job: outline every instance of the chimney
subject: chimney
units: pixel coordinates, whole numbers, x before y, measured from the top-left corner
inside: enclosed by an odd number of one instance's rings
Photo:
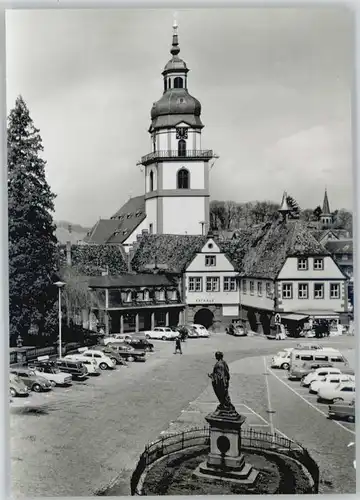
[[[71,241],[67,241],[66,244],[66,255],[67,265],[70,266],[72,265],[71,248]]]
[[[142,235],[145,235],[149,233],[149,230],[147,229],[143,229],[142,231]]]

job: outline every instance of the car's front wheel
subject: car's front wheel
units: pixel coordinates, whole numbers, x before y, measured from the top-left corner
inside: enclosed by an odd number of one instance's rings
[[[38,384],[34,384],[32,388],[34,390],[32,391],[39,392],[41,391],[41,386]]]
[[[282,369],[287,370],[289,369],[289,363],[283,363],[281,366]]]
[[[145,337],[148,341],[150,339],[150,335],[146,334]]]
[[[349,423],[350,421],[351,423],[355,421],[355,417],[351,415],[349,415],[347,419]]]
[[[54,387],[57,385],[55,381],[53,380],[50,381],[50,382],[53,388]]]
[[[102,370],[106,370],[108,367],[108,365],[106,363],[102,362],[99,364],[99,368]]]
[[[133,356],[129,356],[127,359],[128,362],[133,362],[135,358]]]
[[[162,336],[162,340],[164,341],[168,339],[167,338],[166,336]]]
[[[11,397],[15,397],[17,394],[16,390],[14,388],[10,388],[10,392],[9,390]]]
[[[116,364],[117,364],[117,360],[114,358],[110,358],[113,363]]]

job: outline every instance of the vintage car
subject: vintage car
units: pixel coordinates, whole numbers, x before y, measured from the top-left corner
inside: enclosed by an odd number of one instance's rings
[[[152,330],[149,330],[144,332],[146,339],[151,339],[170,340],[174,340],[179,336],[179,332],[177,331],[178,332],[173,331],[170,327],[156,327]]]
[[[28,367],[34,371],[36,375],[41,376],[49,380],[53,387],[54,386],[59,385],[59,386],[70,385],[72,384],[72,375],[61,371],[57,366],[55,362],[50,360],[49,356],[40,356],[35,360],[28,363]]]
[[[10,395],[11,397],[22,396],[29,396],[30,391],[29,387],[15,374],[11,373],[9,375],[9,389]]]
[[[10,373],[19,377],[29,389],[36,392],[47,391],[52,389],[51,383],[45,378],[36,374],[34,370],[32,370],[25,368],[19,368],[15,369],[10,369]]]
[[[228,335],[239,337],[247,336],[247,333],[243,325],[239,324],[230,323],[226,328],[225,330]]]
[[[113,357],[112,359],[105,353],[99,350],[94,349],[78,348],[78,352],[82,354],[82,356],[88,359],[92,359],[96,362],[98,367],[102,370],[113,369],[116,367],[116,361]]]
[[[332,403],[339,402],[352,402],[355,397],[355,383],[351,381],[345,382],[339,384],[334,387],[332,385],[320,388],[318,391],[318,401],[321,402],[327,401]]]
[[[117,354],[119,356],[123,359],[130,362],[135,361],[140,361],[145,362],[146,360],[146,354],[144,350],[136,349],[126,343],[123,344],[119,343],[120,344],[115,344],[111,346],[111,350],[112,348]]]
[[[355,408],[355,399],[354,399],[348,403],[337,403],[329,405],[328,412],[328,419],[345,419],[350,422],[355,422],[356,409]]]

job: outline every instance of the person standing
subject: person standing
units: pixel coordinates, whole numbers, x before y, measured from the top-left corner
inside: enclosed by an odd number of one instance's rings
[[[175,350],[174,354],[178,354],[176,353],[180,352],[178,353],[182,354],[181,341],[180,334],[175,340]]]

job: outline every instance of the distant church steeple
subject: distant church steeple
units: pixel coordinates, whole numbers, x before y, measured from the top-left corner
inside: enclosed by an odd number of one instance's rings
[[[327,190],[325,187],[325,189],[322,212],[321,217],[321,222],[323,227],[330,227],[333,223],[333,215],[330,210],[330,207],[328,197]]]

